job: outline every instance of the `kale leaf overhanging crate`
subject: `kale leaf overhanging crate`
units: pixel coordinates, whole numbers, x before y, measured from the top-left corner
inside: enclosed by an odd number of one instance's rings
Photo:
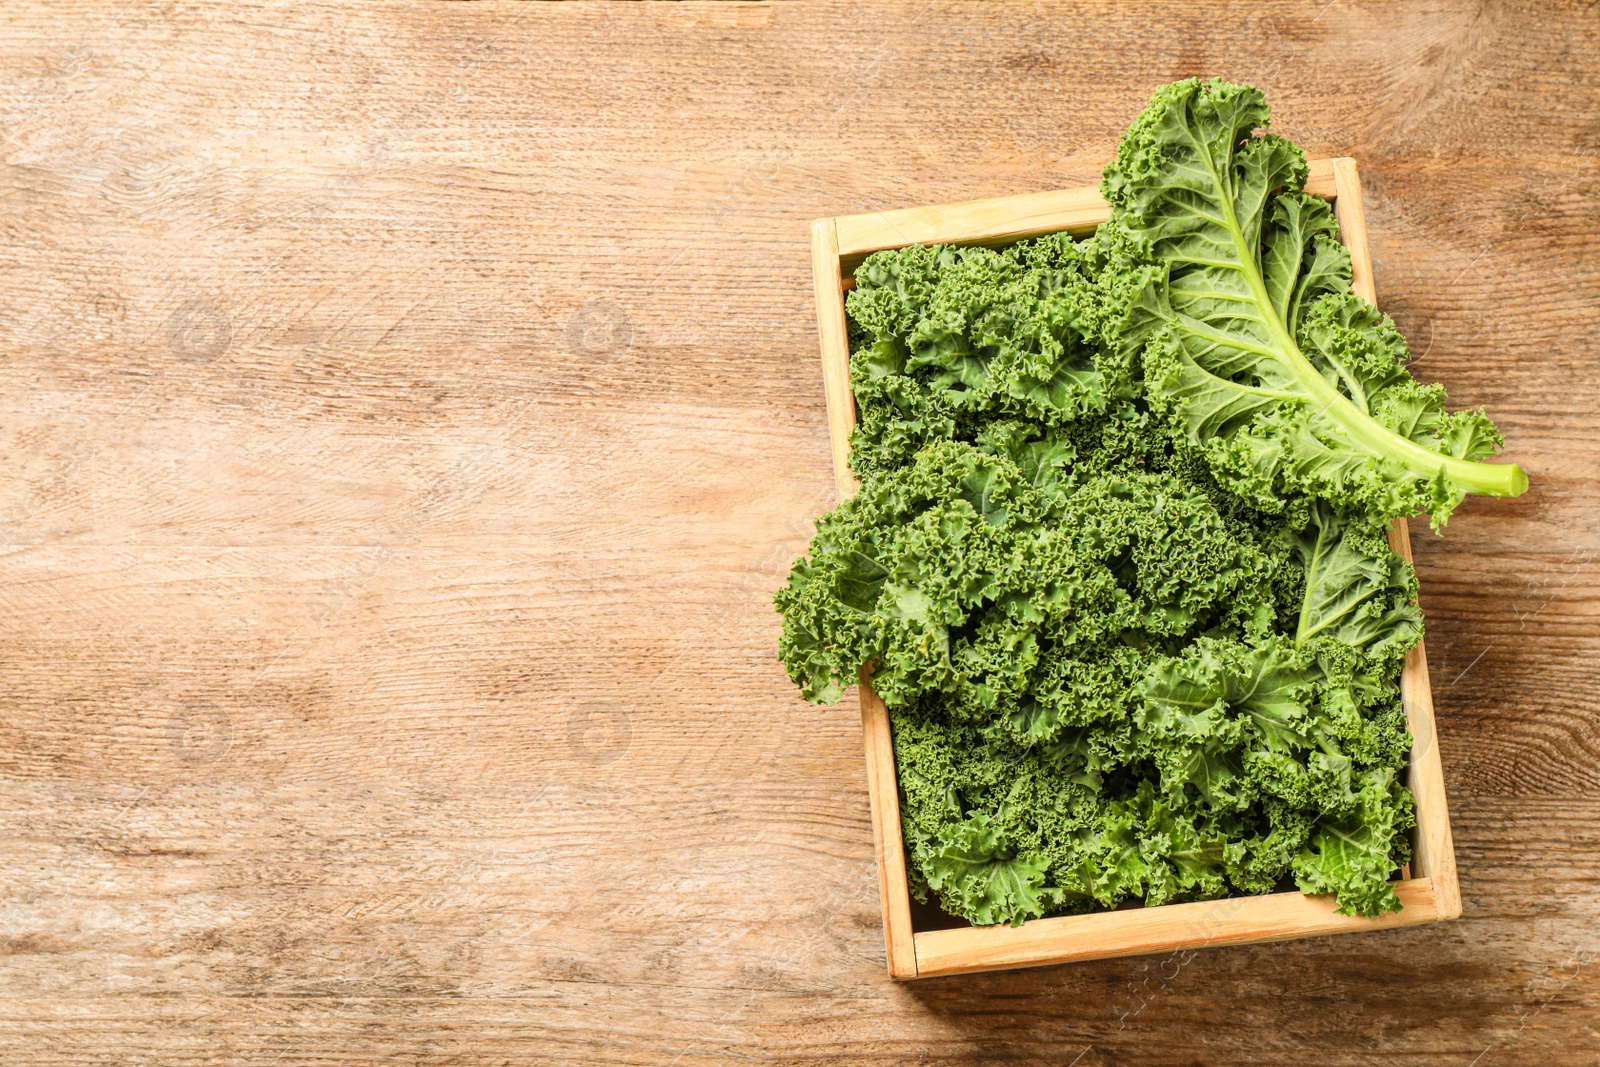
[[[1456,918],[1461,906],[1424,649],[1420,641],[1405,660],[1399,688],[1412,742],[1407,782],[1417,807],[1411,866],[1395,887],[1402,909],[1372,918],[1336,913],[1333,898],[1290,891],[1035,919],[1022,924],[914,930],[889,712],[872,688],[869,670],[862,670],[859,690],[867,759],[869,793],[890,976],[906,979],[1379,929]],[[845,301],[856,268],[870,253],[918,244],[1005,245],[1050,233],[1089,234],[1110,217],[1110,207],[1095,187],[817,220],[812,229],[813,266],[833,462],[841,500],[858,488],[849,465],[850,434],[855,422]],[[1354,293],[1376,303],[1357,169],[1353,159],[1312,160],[1305,191],[1333,202],[1341,241],[1350,253]],[[1406,520],[1398,519],[1389,530],[1390,545],[1409,561],[1411,554]]]

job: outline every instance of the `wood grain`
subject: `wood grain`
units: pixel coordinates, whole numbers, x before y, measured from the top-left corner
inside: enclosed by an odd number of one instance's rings
[[[1019,1065],[1590,1064],[1600,1057],[1600,866],[1599,440],[1600,22],[1579,6],[1438,4],[894,5],[868,0],[763,5],[90,5],[9,5],[0,33],[0,845],[0,1061],[37,1067],[791,1063]],[[1461,921],[1379,933],[898,984],[887,979],[855,704],[806,706],[776,664],[770,594],[835,496],[811,291],[809,220],[1089,185],[1149,90],[1190,73],[1261,83],[1282,131],[1314,154],[1360,158],[1378,299],[1413,340],[1417,374],[1493,415],[1533,485],[1524,498],[1467,503],[1442,539],[1412,528],[1462,891]]]

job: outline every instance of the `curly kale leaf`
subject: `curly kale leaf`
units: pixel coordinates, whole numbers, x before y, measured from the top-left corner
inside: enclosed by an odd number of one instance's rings
[[[1303,192],[1307,169],[1300,149],[1277,135],[1252,133],[1268,123],[1268,109],[1260,92],[1252,87],[1188,80],[1159,90],[1122,142],[1101,186],[1114,211],[1096,239],[1158,269],[1131,303],[1120,344],[1142,352],[1146,388],[1152,404],[1208,458],[1221,484],[1265,510],[1277,510],[1288,495],[1305,492],[1385,518],[1427,509],[1437,529],[1468,492],[1511,497],[1526,490],[1526,476],[1514,465],[1480,463],[1502,440],[1482,412],[1445,412],[1441,388],[1421,385],[1406,371],[1407,347],[1389,320],[1350,292],[1350,268],[1327,204]]]
[[[1309,659],[1275,636],[1256,647],[1240,641],[1203,638],[1180,655],[1153,664],[1143,683],[1144,708],[1136,714],[1167,792],[1178,797],[1191,796],[1213,810],[1240,810],[1259,797],[1264,783],[1247,766],[1250,756],[1300,752],[1313,746],[1315,725],[1310,708],[1316,675]]]
[[[1048,908],[1061,900],[1061,890],[1045,887],[1046,862],[1040,857],[1019,855],[1001,843],[998,830],[983,813],[977,813],[954,829],[949,837],[929,852],[925,864],[926,881],[952,908],[980,926],[1006,922],[1019,926],[1025,919],[1042,917]]]
[[[1154,903],[1219,896],[1225,892],[1229,870],[1247,867],[1253,854],[1244,846],[1230,848],[1227,826],[1205,814],[1172,804],[1145,782],[1125,797],[1108,800],[1051,753],[1013,747],[972,724],[953,723],[936,703],[893,712],[893,733],[903,792],[903,818],[920,900],[934,893],[945,908],[978,924],[1019,923],[1042,914],[1113,906],[1132,896]],[[1289,867],[1286,856],[1277,867],[1278,876]],[[1295,849],[1304,843],[1303,833],[1291,842]]]
[[[777,592],[774,601],[784,620],[778,653],[807,700],[832,704],[840,698],[845,687],[855,682],[858,670],[869,661],[877,645],[868,619],[881,598],[888,571],[878,560],[879,542],[886,532],[861,519],[862,506],[849,502],[820,518],[810,547],[811,559],[800,558],[793,564],[786,585]]]
[[[979,423],[1014,415],[1053,427],[1106,411],[1110,402],[1133,394],[1128,354],[1098,345],[1107,311],[1094,277],[1099,268],[1071,238],[1061,235],[1004,250],[917,246],[871,255],[856,272],[857,285],[847,298],[848,311],[864,340],[852,349],[851,379],[860,421],[852,439],[852,465],[862,477],[906,465],[921,447],[936,440],[969,439]]]
[[[808,559],[797,562],[776,601],[785,621],[779,652],[809,698],[834,701],[862,667],[872,665],[878,694],[893,707],[931,691],[952,693],[974,708],[1033,716],[1038,737],[1067,721],[1050,685],[1052,666],[1069,649],[1180,639],[1218,626],[1233,632],[1264,632],[1274,615],[1273,580],[1288,554],[1248,536],[1221,516],[1207,495],[1162,472],[1099,474],[1066,492],[1049,472],[1051,460],[1020,445],[998,453],[960,442],[940,442],[921,451],[912,465],[867,481],[859,494],[821,522]],[[1019,706],[1026,696],[1034,710],[1025,714]]]
[[[1298,886],[1305,893],[1337,893],[1337,910],[1343,914],[1371,916],[1401,910],[1401,903],[1388,877],[1401,865],[1409,861],[1410,851],[1406,834],[1415,824],[1414,804],[1410,793],[1396,781],[1392,770],[1369,770],[1362,778],[1351,812],[1319,821],[1307,845],[1294,857],[1293,868]]]
[[[1304,590],[1296,617],[1295,642],[1299,646],[1326,637],[1378,660],[1401,660],[1422,636],[1422,616],[1415,603],[1417,589],[1414,571],[1399,554],[1390,549],[1381,526],[1357,523],[1342,523],[1327,504],[1315,504],[1306,530],[1290,536],[1293,553],[1304,575]]]
[[[1265,799],[1322,813],[1310,850],[1298,853],[1294,868],[1307,892],[1337,892],[1340,909],[1371,916],[1395,900],[1387,880],[1398,864],[1355,856],[1345,837],[1387,857],[1404,846],[1397,838],[1410,824],[1372,776],[1385,773],[1384,791],[1405,754],[1406,732],[1394,685],[1400,662],[1421,636],[1420,616],[1411,600],[1415,586],[1410,569],[1371,526],[1341,522],[1331,509],[1318,504],[1305,531],[1290,537],[1305,574],[1294,636],[1274,635],[1259,641],[1203,637],[1180,654],[1151,664],[1141,684],[1144,706],[1134,715],[1167,795],[1215,811],[1241,811]]]

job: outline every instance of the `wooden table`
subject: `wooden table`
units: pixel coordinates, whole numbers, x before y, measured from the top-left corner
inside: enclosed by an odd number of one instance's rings
[[[5,476],[0,481],[0,1062],[28,1065],[675,1064],[1593,1064],[1600,1055],[1600,631],[1600,355],[1600,16],[1578,7],[1203,6],[1068,8],[841,3],[452,6],[37,4],[7,7],[0,30],[0,401]],[[1470,502],[1440,540],[1413,525],[1466,912],[1459,922],[1393,932],[898,985],[885,979],[857,711],[803,704],[777,664],[771,595],[833,495],[809,275],[809,218],[1089,183],[1152,87],[1197,72],[1262,84],[1285,132],[1315,155],[1354,154],[1364,169],[1379,296],[1458,405],[1487,405],[1534,482],[1524,499]]]

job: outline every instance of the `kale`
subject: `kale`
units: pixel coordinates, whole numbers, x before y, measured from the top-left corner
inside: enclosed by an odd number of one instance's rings
[[[1113,215],[1098,237],[1157,267],[1134,299],[1120,345],[1142,352],[1148,396],[1177,432],[1204,450],[1222,484],[1267,509],[1280,506],[1287,495],[1304,491],[1375,516],[1392,517],[1426,508],[1437,530],[1468,492],[1513,497],[1526,489],[1527,478],[1516,465],[1480,463],[1502,440],[1482,411],[1445,412],[1441,386],[1418,383],[1407,370],[1407,345],[1389,319],[1351,292],[1350,256],[1338,243],[1330,205],[1303,192],[1308,169],[1302,151],[1278,135],[1251,133],[1268,122],[1268,108],[1259,90],[1246,86],[1187,80],[1160,89],[1124,138],[1101,184]]]
[[[861,491],[818,520],[816,536],[775,597],[784,622],[779,655],[808,700],[835,702],[865,667],[890,712],[912,891],[979,925],[1048,915],[1271,891],[1291,879],[1305,892],[1336,894],[1340,912],[1373,915],[1401,907],[1389,879],[1407,859],[1414,807],[1401,779],[1410,744],[1398,686],[1404,659],[1423,633],[1413,572],[1384,539],[1389,519],[1426,507],[1440,525],[1467,492],[1519,493],[1527,481],[1515,466],[1480,463],[1501,440],[1482,412],[1446,413],[1441,389],[1414,381],[1394,325],[1350,292],[1350,267],[1327,204],[1303,194],[1306,166],[1298,148],[1268,133],[1261,94],[1248,88],[1188,80],[1160,90],[1130,131],[1103,181],[1113,218],[1086,241],[1055,234],[1000,249],[914,246],[868,257],[847,300],[858,423],[850,447]]]

